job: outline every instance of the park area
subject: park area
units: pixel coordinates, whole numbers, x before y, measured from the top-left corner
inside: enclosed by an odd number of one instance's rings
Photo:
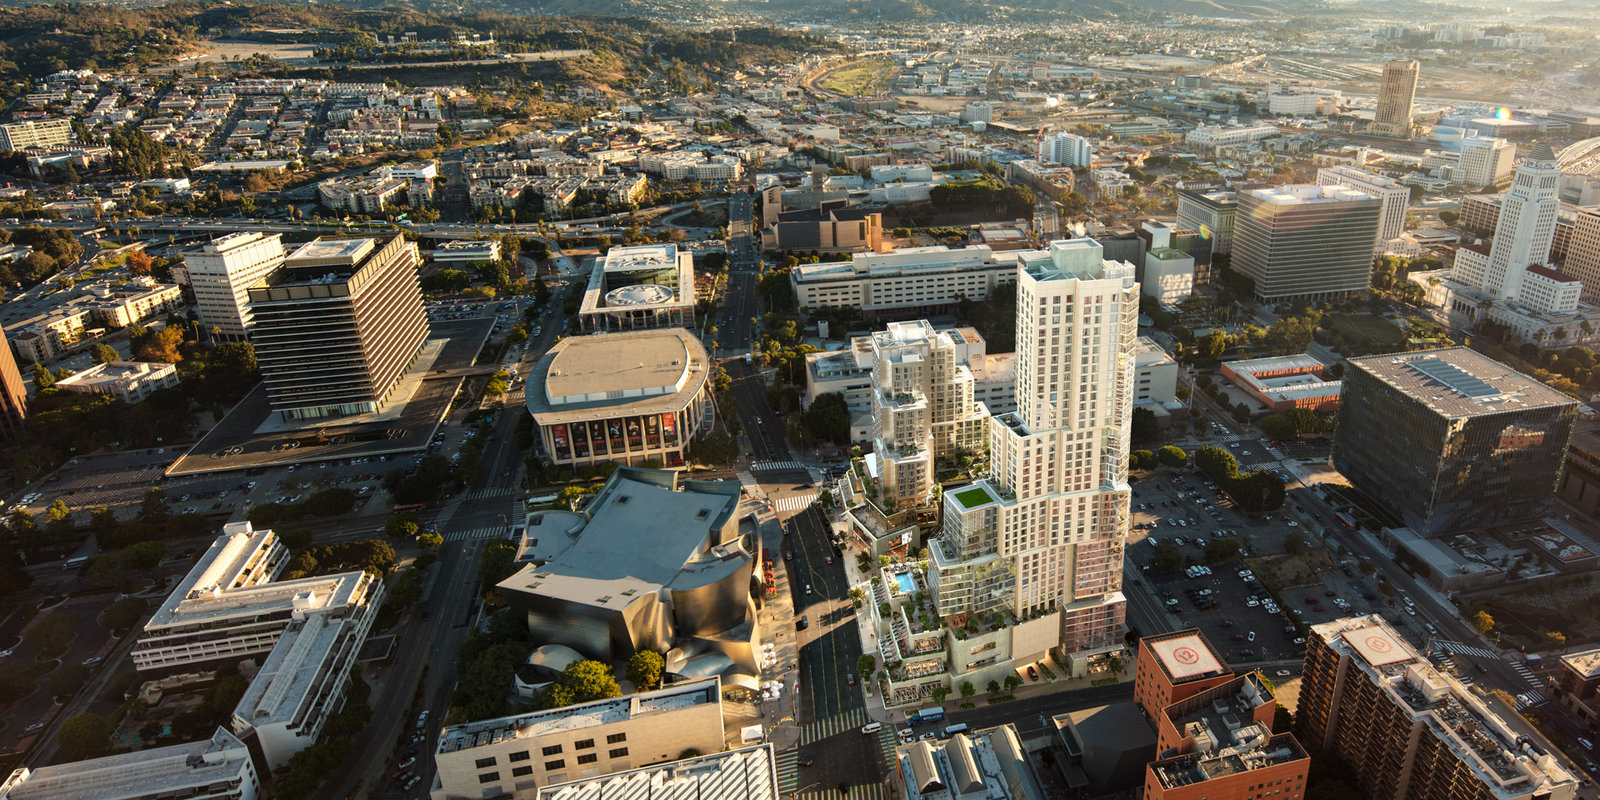
[[[886,88],[894,72],[893,62],[885,60],[858,61],[853,62],[831,71],[820,77],[817,82],[818,87],[846,96],[869,96],[881,94]]]
[[[1324,320],[1323,325],[1337,337],[1345,342],[1355,345],[1363,345],[1366,352],[1397,349],[1404,340],[1404,333],[1387,320],[1376,316],[1333,315]]]

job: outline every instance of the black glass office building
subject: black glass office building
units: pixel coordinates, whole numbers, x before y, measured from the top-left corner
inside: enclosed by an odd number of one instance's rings
[[[1473,350],[1453,349],[1350,359],[1344,378],[1338,426],[1333,452],[1334,466],[1356,487],[1403,519],[1406,525],[1424,537],[1535,518],[1552,498],[1574,424],[1577,401]]]

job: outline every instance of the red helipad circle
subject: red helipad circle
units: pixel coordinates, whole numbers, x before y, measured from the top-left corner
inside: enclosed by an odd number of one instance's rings
[[[1173,659],[1184,665],[1192,665],[1197,663],[1200,659],[1200,654],[1194,649],[1186,646],[1175,648],[1172,652]]]
[[[1387,637],[1373,635],[1366,638],[1366,644],[1368,648],[1375,652],[1384,653],[1391,651],[1393,646]]]

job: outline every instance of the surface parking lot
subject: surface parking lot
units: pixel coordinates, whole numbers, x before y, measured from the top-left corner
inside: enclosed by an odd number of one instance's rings
[[[1296,512],[1293,487],[1282,511],[1252,519],[1234,509],[1226,497],[1193,471],[1162,470],[1133,485],[1134,528],[1128,554],[1157,592],[1156,602],[1178,616],[1181,625],[1199,627],[1230,662],[1241,664],[1282,662],[1291,671],[1303,655],[1302,623],[1308,625],[1372,611],[1385,610],[1391,618],[1405,615],[1389,607],[1370,582],[1361,579],[1356,561],[1323,548],[1323,532]],[[1318,582],[1284,588],[1277,604],[1254,576],[1253,568],[1261,558],[1282,554],[1288,537],[1297,535],[1311,555],[1336,566],[1318,573]],[[1241,559],[1208,566],[1209,573],[1184,567],[1207,564],[1205,549],[1208,542],[1231,536],[1241,544]],[[1150,571],[1153,557],[1159,544],[1173,544],[1181,555],[1179,568],[1162,573]]]

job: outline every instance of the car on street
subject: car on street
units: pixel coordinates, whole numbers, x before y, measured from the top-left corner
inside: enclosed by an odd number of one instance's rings
[[[46,726],[45,723],[34,723],[26,726],[25,732],[30,733],[36,733],[43,730]]]
[[[82,665],[89,666],[100,663],[104,658],[96,656],[87,658],[82,663]]]
[[[804,630],[808,628],[809,624],[808,615],[802,615],[796,623],[796,630]]]

